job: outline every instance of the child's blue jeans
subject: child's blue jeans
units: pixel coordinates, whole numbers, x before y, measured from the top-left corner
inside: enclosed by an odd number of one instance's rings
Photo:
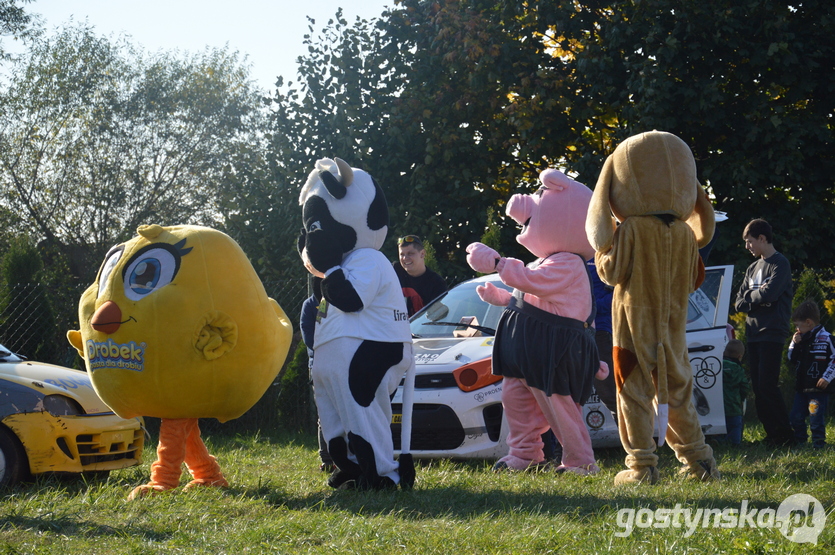
[[[794,432],[796,440],[800,443],[805,443],[807,438],[806,420],[808,416],[813,447],[825,447],[825,423],[827,411],[829,394],[823,391],[804,392],[796,392],[792,409],[790,413],[790,422]]]
[[[725,416],[726,424],[726,440],[732,445],[740,445],[742,440],[743,424],[743,418],[742,414],[737,416]]]

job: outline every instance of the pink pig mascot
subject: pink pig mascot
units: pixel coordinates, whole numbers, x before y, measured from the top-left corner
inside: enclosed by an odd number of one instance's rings
[[[541,186],[534,195],[513,195],[507,205],[507,214],[524,227],[516,240],[539,258],[527,266],[517,259],[501,257],[495,250],[481,243],[472,243],[467,248],[469,266],[481,273],[497,272],[504,283],[514,288],[513,294],[489,283],[478,288],[478,295],[488,303],[507,307],[501,316],[493,349],[493,374],[504,376],[502,401],[509,428],[509,454],[496,463],[494,470],[524,470],[544,461],[542,435],[550,426],[563,448],[563,457],[557,472],[568,471],[583,475],[599,472],[582,414],[582,405],[591,393],[595,374],[600,380],[608,374],[608,366],[600,361],[591,326],[595,315],[592,286],[585,262],[595,254],[585,235],[585,219],[592,194],[591,190],[557,170],[547,169],[540,174]]]

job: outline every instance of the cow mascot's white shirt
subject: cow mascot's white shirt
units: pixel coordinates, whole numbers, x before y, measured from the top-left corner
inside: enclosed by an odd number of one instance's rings
[[[318,160],[300,194],[304,227],[299,238],[298,248],[306,267],[312,274],[321,278],[322,299],[315,324],[312,371],[315,397],[322,431],[337,469],[327,481],[332,488],[355,487],[361,489],[410,488],[414,482],[414,468],[410,457],[403,455],[395,462],[391,428],[391,398],[405,372],[414,366],[411,336],[405,302],[393,267],[379,250],[387,233],[388,209],[383,192],[370,175],[336,158]]]

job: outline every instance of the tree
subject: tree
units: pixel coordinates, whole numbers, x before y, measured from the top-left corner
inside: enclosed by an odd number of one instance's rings
[[[391,213],[391,235],[422,234],[437,250],[439,268],[444,274],[461,276],[471,272],[462,259],[463,247],[480,237],[485,227],[485,207],[507,199],[522,175],[533,183],[536,173],[529,170],[544,165],[540,160],[525,164],[523,169],[507,162],[518,148],[518,142],[508,138],[520,117],[497,120],[495,112],[508,102],[508,90],[500,78],[513,81],[516,70],[502,68],[498,54],[514,52],[512,37],[478,10],[490,11],[491,2],[479,2],[477,10],[461,2],[449,2],[449,8],[425,2],[405,1],[374,26],[360,19],[350,28],[338,12],[317,38],[308,34],[309,55],[300,59],[301,89],[275,95],[272,149],[288,170],[295,165],[295,182],[301,185],[316,157],[337,155],[367,170],[379,181],[387,196]],[[383,250],[393,257],[396,249],[391,240]]]
[[[744,251],[739,246],[741,229],[753,217],[763,217],[775,223],[781,249],[797,268],[805,265],[821,268],[831,264],[835,247],[826,235],[808,232],[824,225],[835,207],[833,133],[835,74],[832,62],[835,46],[830,30],[835,20],[835,5],[817,1],[792,4],[770,0],[739,2],[682,3],[669,0],[645,0],[630,3],[582,2],[554,8],[541,1],[530,3],[530,10],[551,10],[549,24],[573,54],[577,89],[591,101],[616,112],[619,126],[611,128],[612,148],[626,136],[655,128],[670,131],[685,139],[695,154],[700,179],[715,195],[717,208],[729,212],[729,222],[722,224],[714,258],[746,264]]]
[[[472,273],[464,261],[464,247],[480,238],[487,226],[485,207],[504,203],[520,182],[530,183],[536,180],[534,169],[542,161],[529,161],[519,164],[517,130],[519,115],[511,113],[513,92],[509,83],[515,83],[522,66],[530,63],[530,50],[524,47],[508,48],[514,42],[502,23],[500,10],[490,1],[430,3],[408,0],[386,14],[379,49],[370,67],[380,69],[386,119],[378,137],[376,171],[398,185],[389,196],[396,216],[393,228],[401,234],[418,233],[436,248],[440,270],[449,275],[465,276]],[[511,251],[516,251],[516,245],[507,245]]]
[[[32,25],[37,22],[37,18],[28,13],[23,9],[22,4],[32,3],[32,0],[0,0],[0,37],[5,37],[10,36],[16,39],[20,39],[27,40],[38,34],[38,29]],[[0,60],[8,60],[12,57],[4,50],[2,39],[0,39]]]
[[[299,190],[318,158],[339,156],[355,166],[365,167],[364,158],[370,150],[365,146],[367,137],[361,123],[369,113],[373,113],[373,98],[363,94],[370,89],[372,79],[362,72],[364,51],[367,47],[369,22],[358,18],[355,26],[349,27],[339,11],[319,36],[313,38],[315,20],[310,20],[310,33],[304,40],[312,54],[299,60],[301,82],[297,84],[290,81],[285,89],[283,76],[278,78],[278,86],[269,102],[270,108],[265,125],[260,122],[254,127],[265,130],[233,150],[225,167],[222,186],[220,190],[224,230],[236,239],[251,258],[261,278],[266,281],[304,280],[307,275],[296,252],[296,243],[302,221],[298,199]]]
[[[404,0],[384,14],[374,27],[329,27],[326,42],[310,42],[310,55],[302,60],[299,71],[309,85],[304,96],[283,104],[288,136],[292,145],[322,144],[324,121],[338,118],[339,108],[357,115],[351,122],[362,129],[362,138],[342,127],[336,136],[387,188],[395,232],[417,232],[436,242],[440,258],[448,267],[461,269],[462,246],[484,233],[486,207],[494,206],[498,215],[512,191],[529,189],[544,166],[558,166],[593,187],[604,159],[625,137],[658,127],[683,137],[696,156],[700,179],[714,195],[717,208],[728,212],[731,221],[721,224],[714,259],[746,264],[736,236],[748,220],[758,215],[775,221],[781,247],[797,266],[829,266],[835,247],[825,234],[807,232],[825,225],[835,205],[835,190],[831,187],[835,74],[831,63],[835,41],[831,36],[835,5],[814,0],[792,6],[772,0],[691,4],[664,0],[618,3],[593,1],[558,3],[542,0],[489,2],[485,0]],[[340,95],[330,94],[341,84]]]
[[[68,27],[53,36],[39,38],[28,52],[10,66],[10,85],[0,99],[0,208],[17,214],[36,238],[44,240],[51,248],[72,256],[74,274],[90,279],[108,247],[131,237],[139,224],[214,224],[221,220],[218,193],[231,153],[249,140],[254,131],[260,100],[236,54],[217,49],[183,57],[165,53],[146,55],[122,39],[114,42],[96,35],[89,27]]]

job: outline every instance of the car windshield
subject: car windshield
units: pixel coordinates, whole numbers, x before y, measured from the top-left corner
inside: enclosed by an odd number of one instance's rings
[[[481,300],[476,291],[476,287],[485,282],[480,280],[461,283],[431,303],[411,318],[411,333],[417,338],[443,338],[485,336],[494,336],[503,307],[493,306]],[[687,330],[691,331],[714,328],[717,310],[716,306],[724,277],[723,268],[712,268],[707,270],[703,285],[690,296],[687,319]],[[498,280],[492,280],[492,284],[510,291],[513,289]]]
[[[458,337],[489,336],[494,335],[503,307],[491,305],[481,300],[476,291],[476,287],[484,283],[469,281],[452,288],[444,295],[436,299],[421,311],[414,315],[411,321],[411,332],[416,337],[447,338]],[[508,290],[512,289],[499,281],[492,281],[494,285]]]

